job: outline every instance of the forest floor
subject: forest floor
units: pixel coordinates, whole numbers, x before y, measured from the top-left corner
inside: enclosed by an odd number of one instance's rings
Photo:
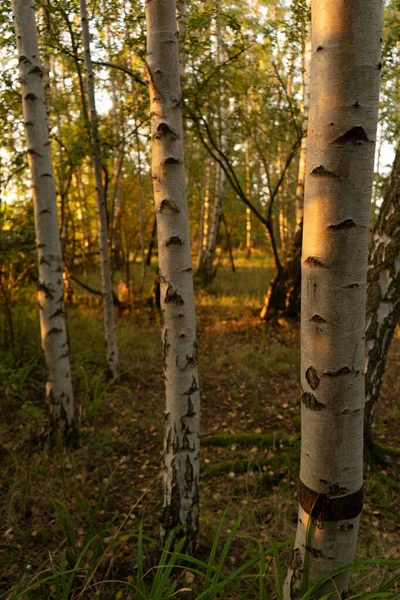
[[[15,308],[15,347],[12,361],[9,350],[1,349],[0,387],[0,598],[64,598],[51,576],[62,562],[83,554],[69,598],[131,599],[124,582],[132,581],[138,561],[137,535],[141,521],[146,535],[156,539],[161,501],[159,475],[163,431],[164,393],[161,364],[159,320],[153,308],[142,306],[118,318],[118,330],[122,376],[116,385],[106,382],[101,310],[96,301],[77,290],[75,301],[68,308],[73,372],[81,433],[77,448],[49,456],[42,443],[45,421],[42,409],[44,369],[40,353],[34,301],[22,302]],[[224,541],[240,517],[241,522],[223,569],[234,569],[257,552],[257,544],[288,543],[279,551],[284,571],[288,562],[297,519],[296,493],[299,453],[299,324],[283,322],[275,327],[265,326],[258,317],[271,272],[257,255],[251,262],[242,259],[235,274],[223,265],[210,288],[196,291],[202,412],[201,507],[199,557],[207,557],[223,514],[222,537]],[[388,463],[366,468],[365,497],[357,559],[400,558],[400,510],[399,457],[386,458]],[[400,336],[398,331],[390,350],[381,401],[375,414],[374,435],[378,442],[399,449],[400,429],[400,377]],[[355,590],[367,590],[383,572],[381,567],[355,573],[352,584]],[[243,580],[239,587],[220,594],[221,598],[258,598],[260,593],[252,590],[252,580]],[[279,596],[279,565],[274,564],[264,578],[268,600]],[[48,576],[50,581],[26,595],[18,596],[18,582],[25,586]],[[196,589],[196,577],[184,570],[179,585]],[[155,551],[152,542],[145,543],[145,563],[150,569]],[[252,434],[244,439],[235,434]],[[153,274],[148,272],[148,288]]]

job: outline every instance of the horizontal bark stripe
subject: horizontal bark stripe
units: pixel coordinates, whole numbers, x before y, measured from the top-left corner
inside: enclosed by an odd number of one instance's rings
[[[299,483],[298,494],[299,502],[305,512],[310,515],[315,519],[319,521],[337,521],[341,520],[354,519],[361,513],[363,504],[363,486],[357,491],[349,495],[333,498],[329,497],[328,494],[321,494],[309,488],[300,480]]]

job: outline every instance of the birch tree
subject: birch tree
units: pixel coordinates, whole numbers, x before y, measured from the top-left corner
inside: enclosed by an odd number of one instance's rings
[[[360,515],[363,501],[363,451],[365,316],[370,203],[372,188],[380,74],[380,44],[382,32],[382,0],[314,0],[312,4],[312,63],[302,264],[301,350],[302,422],[302,438],[299,495],[299,517],[294,552],[285,587],[286,598],[299,598],[303,590],[336,569],[352,562],[355,553]],[[330,592],[343,596],[346,592],[349,575],[344,572],[319,589],[319,598]]]
[[[387,353],[396,327],[400,317],[400,149],[398,149],[395,158],[390,179],[374,230],[370,248],[368,276],[367,313],[366,328],[366,352],[367,356],[366,371],[366,398],[365,427],[366,441],[371,442],[371,430],[373,411],[378,400],[385,368]]]
[[[84,60],[86,79],[86,86],[88,101],[88,110],[89,126],[92,150],[92,158],[94,170],[99,227],[100,257],[105,330],[108,366],[110,373],[113,378],[117,377],[119,372],[119,362],[115,322],[111,273],[108,243],[108,228],[107,223],[106,200],[102,179],[101,149],[98,128],[98,118],[95,100],[94,79],[91,56],[89,27],[85,0],[79,0],[82,29],[82,39],[84,50]]]
[[[19,62],[19,69],[22,92],[22,103],[34,207],[39,277],[38,295],[41,335],[41,341],[47,370],[46,397],[51,423],[51,433],[66,443],[74,431],[74,410],[67,328],[64,304],[64,291],[62,254],[57,214],[56,195],[48,132],[47,112],[43,79],[43,72],[40,61],[34,6],[31,0],[13,0],[12,5]]]
[[[208,283],[213,279],[214,275],[213,265],[216,254],[219,228],[223,212],[223,203],[225,195],[226,181],[226,172],[218,162],[216,168],[216,175],[214,201],[211,213],[211,220],[208,232],[207,244],[198,267],[197,273],[202,279],[204,284]],[[226,154],[228,144],[227,133],[227,116],[226,101],[224,83],[220,74],[218,83],[219,91],[218,122],[219,127],[218,134],[218,145],[221,154]],[[222,43],[219,0],[215,0],[216,18],[215,16],[216,30],[216,46],[217,66],[220,69],[225,59],[225,55]]]
[[[188,536],[189,551],[193,551],[198,525],[199,499],[198,489],[199,469],[199,415],[200,405],[197,362],[196,328],[184,162],[182,115],[178,42],[176,26],[176,8],[174,0],[146,0],[147,39],[147,60],[150,102],[152,146],[152,174],[157,221],[161,299],[163,363],[166,394],[166,406],[163,463],[163,508],[161,536],[164,541],[170,530],[182,525],[184,535]]]

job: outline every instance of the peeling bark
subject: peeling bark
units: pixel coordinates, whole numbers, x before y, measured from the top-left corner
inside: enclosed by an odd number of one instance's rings
[[[74,432],[74,411],[67,328],[64,304],[64,289],[61,242],[57,216],[56,195],[48,132],[47,113],[42,69],[40,63],[34,5],[31,0],[13,0],[12,5],[19,58],[19,69],[22,91],[22,102],[34,205],[36,236],[38,252],[39,274],[38,296],[42,346],[47,370],[46,397],[49,412],[52,434],[66,443]]]
[[[382,0],[372,0],[367,4],[361,0],[314,0],[312,6],[312,65],[302,263],[301,330],[302,437],[299,498],[299,514],[294,557],[285,585],[285,599],[295,600],[316,581],[353,561],[362,504],[363,469],[364,363],[365,345],[364,341],[369,219],[374,160],[374,141],[376,134],[380,73],[376,66],[380,58],[380,42],[382,23]],[[349,574],[342,574],[320,588],[317,598],[331,593],[343,596],[347,591]],[[356,100],[361,106],[355,111],[352,106]]]
[[[191,553],[195,547],[198,528],[199,506],[198,486],[200,441],[199,432],[200,399],[198,385],[196,328],[185,175],[178,42],[176,27],[176,9],[174,0],[146,0],[146,16],[148,33],[147,44],[147,61],[150,101],[152,140],[152,174],[156,209],[159,255],[159,273],[161,293],[163,363],[166,392],[166,409],[163,458],[163,510],[161,528],[161,537],[163,541],[174,528],[181,527],[179,534],[187,536],[188,549]]]

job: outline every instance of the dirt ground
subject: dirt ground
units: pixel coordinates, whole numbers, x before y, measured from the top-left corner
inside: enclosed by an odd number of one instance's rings
[[[100,308],[78,304],[69,308],[73,369],[82,432],[77,448],[50,456],[42,446],[45,419],[31,407],[41,403],[36,387],[21,408],[14,396],[8,407],[9,389],[2,389],[0,463],[0,597],[5,599],[22,576],[27,580],[53,566],[71,545],[56,506],[68,506],[76,547],[82,548],[89,533],[107,527],[102,546],[118,531],[122,542],[110,551],[96,575],[122,581],[133,577],[137,552],[137,531],[142,520],[146,535],[156,539],[161,502],[159,478],[164,402],[158,319],[152,308],[140,308],[119,318],[118,327],[122,373],[119,383],[111,386],[105,381]],[[201,436],[203,441],[199,556],[207,556],[219,522],[228,505],[224,535],[241,519],[240,529],[231,548],[227,565],[233,568],[251,555],[258,541],[268,548],[273,540],[289,543],[294,537],[297,514],[296,494],[299,452],[299,324],[283,322],[280,327],[268,327],[259,321],[258,312],[267,271],[241,268],[235,276],[226,270],[206,292],[198,292],[198,335],[202,409]],[[365,500],[357,558],[400,558],[399,458],[389,456],[377,470],[366,465]],[[400,449],[400,377],[400,335],[398,331],[390,349],[380,403],[375,414],[374,435],[379,443]],[[357,574],[355,584],[367,589],[376,576],[376,572]],[[272,573],[267,582],[269,598],[277,597],[276,579]],[[51,585],[46,592],[26,597],[57,598]],[[284,569],[290,555],[290,543],[280,552]],[[273,434],[272,444],[259,444],[261,434]],[[108,593],[104,589],[100,598],[123,598],[116,591]],[[253,434],[244,443],[233,436],[241,433]],[[145,557],[150,562],[154,551],[150,543]],[[96,501],[103,493],[104,501]]]

